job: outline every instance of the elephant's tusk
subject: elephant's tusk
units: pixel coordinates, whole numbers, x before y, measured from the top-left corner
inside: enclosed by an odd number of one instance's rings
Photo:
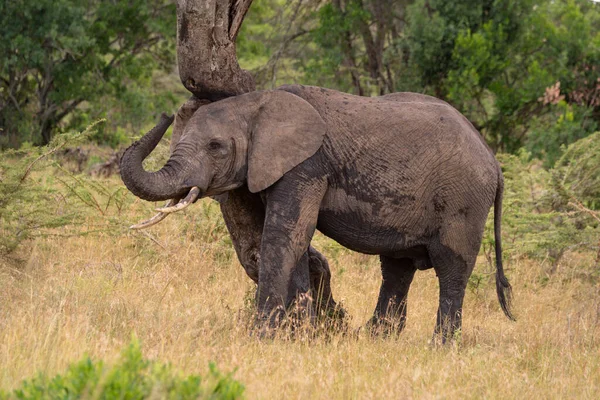
[[[179,211],[187,207],[195,201],[198,197],[200,193],[200,189],[194,185],[191,189],[186,197],[180,201],[176,205],[166,206],[161,208],[157,208],[156,211],[163,213],[170,213]]]
[[[160,212],[156,214],[156,215],[149,219],[141,222],[137,224],[130,226],[130,229],[138,230],[147,228],[156,224],[160,222],[168,216],[168,214]],[[171,199],[166,203],[164,207],[171,207],[176,203],[176,199]]]

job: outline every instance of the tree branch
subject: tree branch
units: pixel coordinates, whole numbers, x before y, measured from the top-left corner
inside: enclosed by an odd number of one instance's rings
[[[67,115],[73,111],[84,99],[80,98],[80,99],[73,100],[61,113],[57,114],[55,118],[55,122],[58,123]]]
[[[243,22],[243,20],[253,0],[235,0],[235,4],[231,7],[230,16],[229,37],[232,42],[235,42],[238,34]]]

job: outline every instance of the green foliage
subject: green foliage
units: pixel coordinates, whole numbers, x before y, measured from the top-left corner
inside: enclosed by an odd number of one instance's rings
[[[587,136],[597,128],[598,124],[592,117],[592,109],[574,104],[569,104],[562,100],[555,105],[549,105],[549,110],[545,115],[534,117],[531,123],[531,130],[528,134],[528,138],[525,146],[532,156],[543,161],[544,166],[548,168],[555,164],[561,156],[565,146]]]
[[[114,129],[104,129],[103,130],[104,126],[93,133],[90,137],[90,140],[97,144],[102,145],[109,145],[112,149],[116,149],[121,146],[130,142],[130,137],[126,131],[122,127],[117,127],[113,130]]]
[[[312,59],[310,55],[314,46],[309,39],[309,30],[305,28],[303,24],[314,25],[313,7],[317,6],[315,2],[275,0],[254,0],[246,16],[236,41],[237,54],[240,65],[244,68],[253,71],[258,88],[267,89],[274,88],[282,84],[297,82],[305,79],[300,66],[305,58]]]
[[[316,12],[319,23],[318,27],[311,31],[312,40],[320,49],[319,57],[314,58],[305,64],[306,79],[317,82],[330,79],[336,87],[344,91],[351,91],[356,84],[339,73],[340,66],[345,66],[353,69],[352,63],[348,60],[360,57],[351,45],[352,38],[358,35],[358,26],[368,24],[371,17],[369,12],[360,1],[348,1],[344,10],[327,3]],[[359,80],[364,84],[368,80],[368,76],[361,76]]]
[[[466,73],[467,77],[478,71],[478,78],[487,81],[502,67],[502,60],[511,44],[515,41],[519,34],[526,15],[531,7],[531,1],[493,0],[474,0],[452,3],[441,1],[426,1],[419,0],[408,8],[408,22],[406,44],[411,52],[411,64],[420,72],[422,84],[441,95],[446,94],[445,86],[449,73],[453,71]],[[463,53],[464,60],[455,56],[457,51]],[[494,37],[494,42],[486,42],[487,37]]]
[[[45,177],[31,177],[33,173],[48,166],[49,157],[63,147],[69,142],[73,142],[85,135],[89,135],[89,131],[73,135],[61,135],[56,137],[49,146],[41,147],[24,146],[18,151],[5,151],[0,159],[0,229],[0,255],[6,255],[10,253],[24,240],[31,238],[39,230],[52,228],[69,224],[73,215],[49,212],[49,203],[54,203],[55,190],[47,189],[44,184]]]
[[[171,2],[163,0],[142,1],[39,0],[27,2],[8,0],[0,3],[0,57],[3,61],[0,65],[0,126],[2,133],[0,148],[16,147],[23,141],[47,144],[55,132],[61,129],[78,129],[103,116],[122,101],[130,108],[142,112],[143,104],[132,103],[128,94],[149,86],[153,70],[170,68],[174,60],[175,7]]]
[[[457,2],[438,0],[394,1],[384,0],[340,0],[316,4],[310,2],[304,6],[312,12],[311,17],[295,20],[292,31],[310,33],[297,38],[297,48],[288,44],[293,63],[302,76],[294,78],[301,83],[322,85],[363,95],[373,95],[396,91],[425,92],[448,101],[466,116],[482,133],[494,151],[517,152],[523,145],[535,157],[546,159],[545,166],[551,166],[561,156],[561,145],[567,145],[594,132],[600,123],[600,4],[585,0],[564,0],[548,2],[536,0],[472,0]],[[563,103],[557,98],[549,99],[547,93],[557,85]],[[283,35],[279,40],[283,42],[288,39]]]
[[[549,168],[561,156],[561,148],[595,131],[600,123],[600,4],[586,0],[471,0],[454,3],[440,0],[360,0],[314,1],[254,0],[237,39],[238,58],[243,67],[254,71],[259,88],[271,88],[284,83],[316,84],[368,96],[397,91],[425,92],[447,100],[472,121],[495,151],[517,152],[523,146]],[[166,0],[112,2],[72,0],[24,2],[9,0],[0,4],[0,31],[5,39],[0,45],[0,112],[0,148],[17,147],[23,142],[46,143],[55,132],[81,129],[97,119],[105,116],[109,122],[98,129],[91,139],[115,148],[125,143],[128,131],[139,133],[162,111],[174,108],[187,94],[174,75],[164,73],[174,68],[175,6]],[[558,84],[558,98],[547,99],[547,93]]]
[[[208,374],[203,377],[196,375],[183,376],[170,365],[144,359],[139,341],[133,339],[129,345],[123,350],[119,362],[111,366],[107,365],[102,361],[95,361],[86,356],[80,361],[69,366],[65,373],[51,377],[41,374],[30,380],[24,382],[11,393],[0,393],[0,399],[79,399],[83,398],[104,399],[145,399],[150,398],[159,399],[237,399],[242,397],[244,386],[235,380],[231,374],[222,374],[213,363],[209,364]]]
[[[555,200],[554,207],[564,207],[570,203],[575,205],[578,210],[583,211],[575,203],[579,202],[588,209],[600,211],[600,131],[596,133],[574,143],[566,148],[565,152],[557,162],[553,171],[553,185],[562,202]]]
[[[53,156],[68,145],[74,145],[86,141],[94,132],[97,122],[82,132],[73,134],[63,134],[55,136],[49,145],[38,147],[24,144],[20,150],[8,150],[0,154],[0,256],[6,257],[12,254],[20,244],[34,238],[52,235],[66,236],[78,235],[101,231],[119,235],[125,228],[119,219],[119,215],[126,202],[131,200],[126,197],[127,192],[124,187],[111,188],[98,181],[82,175],[76,175],[61,168]],[[90,226],[86,221],[90,213],[102,214],[104,226]]]
[[[525,143],[535,156],[550,156],[546,165],[551,165],[559,157],[560,144],[568,144],[593,132],[597,126],[590,108],[597,108],[600,104],[590,100],[589,95],[592,86],[596,86],[597,72],[589,74],[590,66],[599,64],[597,45],[600,35],[600,9],[588,1],[569,1],[543,2],[519,0],[467,1],[466,8],[446,2],[428,2],[434,12],[428,11],[423,2],[416,2],[410,9],[408,45],[412,51],[412,61],[421,73],[421,82],[429,91],[448,100],[463,113],[480,129],[494,149],[515,152]],[[562,109],[555,108],[556,101],[548,101],[543,93],[559,81],[570,112],[577,114],[575,118],[562,126],[559,120]],[[575,78],[577,71],[586,71],[587,79]]]
[[[242,67],[247,69],[256,70],[262,68],[268,61],[274,50],[274,46],[271,45],[270,40],[274,35],[277,35],[279,30],[285,28],[277,23],[278,15],[277,10],[284,6],[284,2],[280,0],[254,0],[245,18],[241,29],[236,41],[237,56]]]
[[[581,250],[588,249],[600,252],[600,202],[600,131],[567,147],[564,153],[551,170],[544,169],[537,160],[531,161],[529,155],[524,149],[517,155],[502,154],[498,156],[502,165],[505,181],[503,224],[504,250],[510,256],[529,256],[549,259],[554,267],[566,250]],[[493,251],[493,231],[490,219],[484,240],[484,248],[488,254]]]

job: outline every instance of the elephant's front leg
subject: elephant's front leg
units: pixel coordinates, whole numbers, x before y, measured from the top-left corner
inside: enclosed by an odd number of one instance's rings
[[[307,251],[316,227],[320,203],[326,190],[326,180],[319,178],[306,178],[292,171],[267,190],[265,222],[261,246],[261,256],[259,272],[258,303],[259,321],[268,321],[268,327],[276,327],[281,321],[288,307],[295,302],[300,309],[304,308],[311,315],[310,286],[310,278]]]
[[[219,202],[225,223],[231,236],[232,242],[239,260],[248,275],[254,282],[258,284],[260,249],[265,217],[265,206],[259,194],[251,193],[245,185],[216,198]],[[309,245],[308,254],[308,266],[310,274],[311,295],[316,302],[316,306],[323,314],[338,317],[343,317],[344,311],[338,307],[333,297],[331,289],[331,272],[326,258],[317,250]]]

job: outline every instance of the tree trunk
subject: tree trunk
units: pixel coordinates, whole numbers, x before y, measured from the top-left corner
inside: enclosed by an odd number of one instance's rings
[[[241,94],[255,90],[255,82],[251,74],[240,68],[236,57],[235,40],[252,0],[177,0],[177,49],[180,78],[184,85],[193,95],[177,112],[174,125],[171,150],[179,139],[188,120],[198,108],[210,102]],[[240,262],[252,280],[258,281],[259,256],[263,222],[264,208],[260,195],[252,193],[244,186],[219,197],[220,207]],[[311,294],[315,299],[319,312],[325,315],[334,315],[343,319],[343,310],[339,309],[331,296],[330,287],[330,274],[327,262],[319,252],[310,246],[309,268],[311,275]],[[323,301],[318,301],[317,293],[323,293]],[[322,283],[323,291],[318,289]]]
[[[356,64],[354,52],[352,45],[352,39],[350,30],[344,30],[340,44],[344,57],[342,64],[347,67],[351,77],[353,85],[355,88],[355,94],[362,96],[365,94],[360,81],[360,75]],[[342,8],[340,0],[333,0],[332,5],[336,8],[337,12],[342,14],[345,12]]]
[[[241,26],[243,19],[253,0],[177,0],[177,49],[179,72],[181,80],[185,87],[199,99],[207,99],[213,101],[255,90],[254,78],[248,72],[240,68],[236,56],[235,40]]]
[[[40,122],[40,134],[41,142],[40,144],[44,146],[49,144],[52,137],[52,130],[53,126],[52,121],[48,120],[50,119],[46,119]]]

